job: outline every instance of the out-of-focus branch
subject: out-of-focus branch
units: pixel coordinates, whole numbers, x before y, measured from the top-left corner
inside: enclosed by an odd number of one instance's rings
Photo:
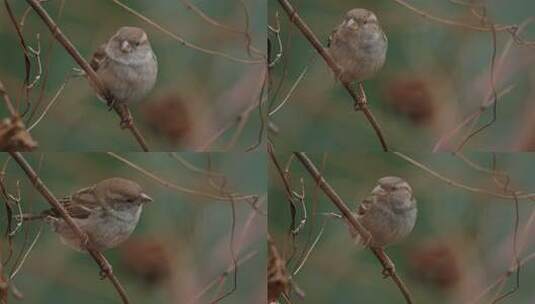
[[[23,52],[24,58],[25,69],[24,86],[26,105],[29,106],[30,80],[30,75],[31,65],[29,57],[29,50],[22,33],[22,31],[13,13],[10,5],[8,1],[9,0],[5,0],[4,3],[9,17],[14,28],[16,32]]]
[[[123,303],[128,304],[129,302],[126,292],[117,278],[113,273],[111,266],[102,253],[95,249],[86,233],[81,230],[69,215],[67,211],[43,182],[20,152],[10,152],[11,156],[19,166],[25,173],[30,181],[34,186],[55,210],[57,210],[61,216],[79,238],[85,246],[86,249],[101,269],[101,274],[105,275],[112,283],[120,296]]]
[[[247,49],[252,51],[262,57],[266,56],[263,52],[251,45],[252,39],[249,30],[249,14],[246,6],[243,0],[240,1],[240,4],[243,8],[244,14],[246,18],[245,29],[243,30],[224,24],[216,20],[209,16],[201,9],[195,5],[189,0],[180,0],[186,8],[190,10],[200,17],[203,20],[209,24],[228,32],[236,33],[244,36],[247,44]]]
[[[201,52],[208,54],[225,58],[232,61],[249,64],[261,64],[265,63],[264,55],[261,59],[250,60],[238,58],[228,54],[215,50],[204,48],[192,43],[187,41],[183,38],[160,25],[149,18],[136,11],[118,0],[110,0],[113,2],[135,16],[146,22],[157,29],[161,32],[172,38],[176,41],[182,45]]]
[[[2,262],[0,262],[0,304],[7,304],[8,295],[9,287],[8,283],[3,273],[3,266]],[[3,260],[2,257],[2,251],[3,249],[0,245],[0,261],[4,261]]]
[[[81,55],[76,48],[64,34],[59,27],[37,0],[26,0],[29,5],[33,8],[43,21],[57,40],[65,49],[82,69],[84,70],[89,80],[96,89],[99,95],[104,97],[104,98],[109,104],[113,104],[113,98],[103,85],[95,71],[91,67],[87,61]],[[126,124],[125,126],[133,135],[138,143],[145,152],[149,151],[146,141],[130,118],[130,123]],[[120,116],[123,121],[127,121],[130,116],[130,112],[126,105],[119,105],[115,104],[113,107],[116,113]]]
[[[532,48],[535,47],[535,41],[526,40],[521,37],[519,29],[522,26],[517,24],[493,25],[488,23],[485,15],[482,15],[475,10],[474,7],[484,8],[484,6],[477,4],[454,2],[454,3],[463,5],[472,6],[471,13],[476,16],[480,25],[465,23],[436,16],[412,5],[403,0],[392,0],[395,2],[414,12],[424,18],[441,24],[475,31],[486,32],[508,32],[516,44],[520,46],[524,46]],[[535,17],[527,17],[524,22],[531,22]]]
[[[494,29],[490,26],[481,26],[469,24],[453,20],[451,20],[435,16],[420,9],[410,4],[403,0],[392,0],[402,6],[403,6],[421,16],[429,20],[437,22],[443,24],[451,26],[463,28],[472,30],[486,32],[497,31],[510,31],[515,29],[517,25],[495,25]]]
[[[451,179],[442,175],[430,168],[425,165],[420,163],[408,156],[400,152],[393,152],[393,154],[433,176],[452,186],[466,190],[471,192],[493,196],[498,198],[511,200],[515,199],[535,199],[535,193],[525,193],[521,192],[516,195],[512,195],[490,191],[485,189],[478,188],[466,185]]]
[[[356,104],[365,116],[374,130],[379,140],[384,151],[388,151],[388,147],[381,129],[377,121],[367,105],[363,88],[359,85],[359,93],[355,92],[350,82],[344,81],[339,77],[342,73],[341,69],[324,47],[311,29],[299,15],[295,8],[291,4],[288,0],[277,0],[286,12],[290,20],[301,32],[313,47],[317,51],[339,79]]]
[[[1,94],[3,98],[7,109],[11,116],[18,116],[18,114],[10,98],[5,89],[5,87],[2,81],[0,79],[0,96]]]
[[[231,193],[228,195],[222,195],[209,193],[187,188],[170,182],[161,177],[124,158],[115,153],[111,152],[107,152],[108,155],[116,159],[132,168],[141,173],[147,177],[166,187],[174,190],[178,192],[185,193],[191,195],[212,199],[224,201],[256,201],[259,197],[256,195],[240,195],[236,193]]]
[[[304,152],[294,152],[295,156],[302,164],[313,178],[322,191],[323,191],[335,206],[342,212],[343,216],[349,223],[361,236],[365,240],[369,240],[371,237],[370,233],[362,226],[352,213],[350,209],[323,176],[316,166]],[[375,248],[371,247],[369,248],[381,263],[385,270],[389,270],[389,275],[402,293],[405,299],[406,303],[412,303],[412,296],[405,284],[392,267],[393,266],[391,260],[382,248]]]

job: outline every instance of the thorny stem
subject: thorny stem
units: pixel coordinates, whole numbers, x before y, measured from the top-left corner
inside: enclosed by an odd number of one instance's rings
[[[79,238],[85,245],[86,249],[100,267],[101,273],[107,277],[112,283],[120,296],[123,303],[128,304],[130,303],[125,290],[118,279],[113,273],[110,264],[101,252],[95,249],[86,233],[81,230],[69,215],[67,211],[43,182],[36,173],[20,152],[9,152],[10,156],[14,159],[27,176],[30,181],[48,202],[51,206],[57,210],[61,216]]]
[[[340,78],[341,73],[341,69],[324,47],[311,29],[299,15],[295,8],[291,4],[288,0],[277,0],[286,12],[290,20],[301,32],[321,56],[336,75]],[[359,110],[364,114],[375,132],[379,140],[384,151],[388,151],[389,150],[385,139],[380,127],[376,119],[366,104],[353,89],[350,82],[344,81],[343,79],[339,79],[354,101],[359,106]]]
[[[323,176],[315,165],[304,152],[294,152],[294,154],[314,179],[318,185],[331,201],[342,213],[344,217],[350,224],[361,236],[365,240],[369,240],[371,236],[369,232],[363,227],[353,215],[350,209]],[[382,248],[374,248],[370,247],[370,249],[380,262],[389,275],[402,293],[405,299],[406,303],[412,304],[412,297],[410,292],[400,277],[396,273],[391,260]]]

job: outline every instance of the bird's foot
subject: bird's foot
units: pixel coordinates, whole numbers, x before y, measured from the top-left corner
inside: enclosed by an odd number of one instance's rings
[[[354,107],[354,111],[358,112],[359,111],[360,111],[367,107],[367,102],[362,102],[361,100],[357,100],[356,102],[355,100]]]
[[[110,99],[112,100],[107,100],[108,111],[112,111],[117,105],[118,104],[116,100],[117,99]]]
[[[133,124],[133,118],[129,113],[129,115],[121,119],[120,125],[121,129],[128,129],[132,128]]]
[[[367,99],[362,82],[359,82],[357,88],[357,100],[355,100],[354,106],[354,110],[356,111],[360,111],[367,107]]]
[[[382,271],[383,278],[385,279],[392,276],[395,272],[395,266],[394,264],[390,264],[385,267],[384,268]]]
[[[80,241],[81,243],[82,248],[87,250],[91,244],[89,240],[89,239],[88,235],[84,234]]]
[[[384,248],[380,248],[378,252],[380,255],[383,262],[383,267],[384,267],[382,272],[383,278],[387,278],[393,276],[395,273],[395,266],[391,259],[389,257],[384,251]]]
[[[99,274],[101,280],[105,279],[113,274],[112,266],[105,260],[104,259],[102,266],[101,265],[101,270]]]
[[[361,239],[361,245],[364,247],[369,247],[370,243],[371,245],[372,238],[371,234],[367,233],[369,234],[365,237],[361,236],[360,241]]]

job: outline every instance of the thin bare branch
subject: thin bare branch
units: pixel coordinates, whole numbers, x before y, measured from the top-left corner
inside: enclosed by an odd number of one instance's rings
[[[140,166],[115,153],[111,152],[107,152],[108,155],[118,160],[139,172],[162,185],[173,190],[191,195],[224,201],[230,201],[229,197],[224,195],[220,195],[203,192],[187,188],[170,182]],[[254,201],[258,199],[256,195],[240,195],[232,194],[232,199],[236,201],[245,200],[247,201],[252,200]]]
[[[53,208],[55,208],[61,216],[79,238],[86,249],[101,269],[101,275],[105,276],[111,281],[118,293],[123,303],[128,304],[129,302],[128,297],[125,290],[117,278],[112,271],[111,265],[100,251],[96,250],[86,233],[80,229],[70,216],[65,208],[43,182],[31,166],[19,152],[9,152],[10,155],[25,173],[29,180]]]
[[[290,20],[301,32],[313,47],[317,51],[339,79],[358,107],[362,112],[374,130],[379,140],[384,151],[388,151],[388,147],[382,131],[372,112],[362,98],[365,95],[359,96],[353,89],[351,83],[343,80],[339,77],[342,73],[341,69],[324,47],[311,29],[299,15],[297,11],[288,0],[277,0],[286,12]]]
[[[481,26],[464,23],[458,21],[446,19],[444,18],[435,16],[410,4],[403,0],[392,0],[401,5],[423,17],[430,20],[443,24],[456,27],[478,31],[489,32],[493,31],[492,26]],[[496,25],[494,29],[496,32],[503,31],[509,31],[514,29],[517,25]]]
[[[371,236],[364,226],[362,226],[342,199],[322,175],[318,169],[310,159],[304,152],[295,152],[294,154],[296,157],[303,165],[320,188],[331,201],[342,213],[344,217],[348,222],[361,236],[365,240],[369,240]],[[402,280],[397,274],[393,268],[393,264],[391,260],[382,248],[376,248],[371,247],[369,248],[380,262],[384,269],[388,271],[390,276],[401,292],[407,303],[413,303],[411,293]]]
[[[124,118],[131,117],[129,110],[125,104],[117,105],[113,103],[113,98],[105,88],[96,73],[85,59],[81,55],[77,49],[63,33],[59,27],[37,0],[26,0],[29,5],[33,8],[47,26],[56,39],[64,48],[84,71],[93,85],[96,89],[99,95],[104,97],[108,104],[114,104],[114,111],[120,116],[122,120],[128,120]],[[149,151],[146,141],[137,128],[130,118],[130,122],[124,126],[130,131],[136,139],[138,143],[145,152]]]
[[[222,57],[232,61],[243,63],[252,64],[261,64],[265,63],[265,59],[254,60],[250,60],[238,58],[228,54],[215,50],[208,49],[194,44],[187,41],[182,37],[174,33],[153,21],[149,18],[131,8],[125,4],[117,0],[110,0],[128,12],[149,24],[161,32],[165,34],[181,44],[185,46],[199,51],[208,54]]]
[[[511,200],[515,199],[515,196],[501,193],[495,192],[488,190],[474,187],[463,184],[444,176],[438,173],[434,170],[425,165],[420,163],[408,156],[400,152],[393,152],[393,154],[403,159],[413,165],[423,170],[434,177],[435,177],[452,186],[466,190],[471,192],[493,196],[498,198]],[[517,199],[535,199],[535,193],[526,193],[524,194],[515,195]]]

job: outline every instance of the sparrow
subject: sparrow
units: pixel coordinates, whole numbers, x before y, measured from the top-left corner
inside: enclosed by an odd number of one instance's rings
[[[387,38],[382,30],[374,13],[366,9],[356,8],[347,12],[342,23],[335,28],[329,38],[328,47],[328,51],[338,65],[341,71],[340,78],[343,82],[361,82],[374,76],[384,65],[388,43]]]
[[[382,248],[400,241],[409,235],[415,225],[417,214],[417,205],[410,185],[400,177],[391,176],[387,176],[379,179],[376,186],[371,192],[370,196],[363,200],[354,215],[361,224],[367,229],[371,236],[370,240],[365,241],[361,239],[359,234],[350,226],[350,232],[355,239],[360,243],[371,247]]]
[[[92,186],[77,191],[69,196],[59,200],[78,227],[87,234],[93,246],[99,251],[115,247],[127,239],[136,227],[144,204],[152,201],[151,197],[144,193],[139,184],[127,179],[114,177],[103,180]],[[41,219],[50,225],[54,231],[58,233],[62,242],[77,251],[85,251],[85,245],[62,217],[56,209],[52,208],[44,211],[37,215],[24,214],[21,220],[36,220]]]
[[[113,98],[112,103],[107,102],[110,107],[117,105],[124,105],[137,102],[144,98],[152,89],[156,82],[158,67],[157,59],[152,49],[147,35],[142,29],[137,27],[126,26],[120,28],[106,43],[101,45],[94,53],[90,62],[91,67],[95,70],[105,88]],[[99,95],[100,100],[105,99]]]

